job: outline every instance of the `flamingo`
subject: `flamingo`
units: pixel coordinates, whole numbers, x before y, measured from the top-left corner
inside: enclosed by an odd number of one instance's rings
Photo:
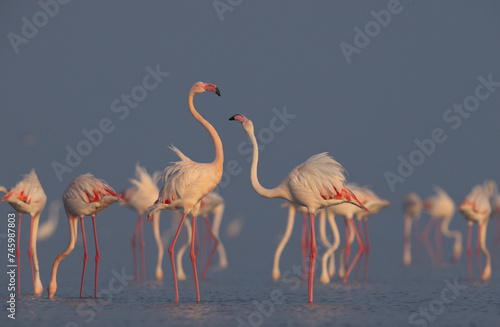
[[[45,193],[39,181],[34,169],[32,169],[29,174],[24,175],[24,178],[8,191],[5,187],[0,186],[0,192],[5,193],[1,201],[9,203],[18,213],[18,227],[16,251],[17,275],[18,294],[20,294],[20,241],[21,219],[22,214],[28,214],[31,216],[30,239],[29,251],[28,253],[30,260],[32,275],[34,294],[39,294],[43,292],[43,288],[39,274],[39,267],[36,248],[39,219],[47,200]]]
[[[455,205],[453,201],[446,192],[435,185],[434,190],[436,194],[423,202],[423,209],[430,214],[431,217],[421,236],[422,240],[431,259],[432,263],[436,264],[442,261],[443,256],[442,252],[441,233],[446,237],[450,238],[454,238],[453,253],[453,261],[458,261],[462,252],[462,234],[458,231],[450,231],[449,226],[455,211]],[[428,235],[434,223],[436,223],[435,235],[435,239],[437,254],[435,254],[428,238]]]
[[[201,279],[204,280],[207,272],[216,250],[218,251],[219,257],[219,263],[218,265],[220,269],[225,269],[228,265],[226,253],[221,241],[220,240],[218,235],[223,214],[225,209],[224,200],[220,195],[214,191],[211,191],[208,195],[201,199],[200,208],[198,212],[198,215],[203,217],[205,223],[214,242],[214,245],[212,249],[208,260],[203,271]],[[185,220],[188,237],[188,242],[181,247],[176,256],[178,280],[185,280],[186,276],[183,269],[182,262],[182,258],[185,251],[190,244],[192,228],[188,220],[186,222]],[[213,226],[209,222],[208,217],[209,213],[214,215]]]
[[[59,212],[62,206],[62,202],[59,200],[52,200],[49,206],[49,218],[39,226],[37,237],[37,241],[44,241],[50,238],[54,233],[58,225],[59,217]]]
[[[269,198],[281,198],[302,206],[306,207],[310,216],[311,234],[311,238],[308,286],[308,301],[313,303],[313,286],[315,262],[317,253],[314,222],[315,215],[319,209],[343,203],[350,203],[360,207],[366,209],[349,189],[345,187],[345,183],[344,168],[326,153],[321,153],[310,157],[307,161],[293,169],[280,185],[272,189],[267,189],[261,186],[257,177],[258,151],[257,141],[254,134],[254,127],[252,121],[248,119],[242,114],[238,114],[229,118],[241,123],[244,130],[251,140],[253,148],[253,158],[251,168],[251,182],[254,189],[259,195]]]
[[[192,214],[193,224],[193,231],[191,239],[191,251],[190,255],[192,263],[196,287],[197,301],[199,302],[200,298],[196,265],[196,256],[194,250],[194,243],[196,232],[196,217],[201,204],[200,200],[208,194],[215,188],[222,178],[223,166],[223,152],[222,143],[214,127],[197,112],[193,103],[193,95],[209,91],[213,92],[220,96],[220,92],[216,85],[208,83],[198,82],[192,86],[188,96],[188,103],[190,112],[194,118],[206,128],[210,135],[214,143],[215,151],[215,159],[210,163],[196,163],[183,154],[180,150],[173,146],[171,148],[180,160],[165,168],[163,175],[164,184],[161,189],[157,201],[149,209],[151,215],[163,209],[176,210],[182,210],[183,215],[177,231],[172,243],[168,250],[172,265],[175,288],[175,303],[179,302],[177,279],[174,258],[174,247],[185,218],[188,214]]]
[[[368,275],[368,265],[370,249],[370,246],[367,221],[369,217],[377,213],[383,209],[391,206],[391,204],[387,199],[383,199],[378,196],[371,190],[367,187],[360,187],[359,192],[362,193],[363,200],[361,200],[365,206],[370,211],[358,211],[356,216],[358,223],[358,229],[360,230],[363,241],[364,246],[364,250],[361,255],[361,258],[365,253],[364,272],[364,278],[367,279]],[[356,273],[356,277],[358,276],[359,270],[361,266],[361,262],[357,268]],[[363,221],[364,231],[361,225],[361,221]]]
[[[70,233],[70,239],[67,248],[55,258],[52,270],[51,280],[48,289],[48,297],[52,299],[57,289],[57,282],[56,280],[58,267],[60,263],[74,248],[77,236],[78,218],[80,218],[84,250],[83,267],[80,292],[80,297],[82,297],[83,286],[86,264],[88,255],[87,254],[86,240],[83,220],[84,216],[91,216],[92,218],[96,252],[95,261],[95,274],[94,297],[97,298],[97,286],[98,268],[100,255],[98,245],[95,222],[95,216],[102,211],[115,202],[123,200],[105,181],[95,178],[92,174],[89,173],[79,176],[72,181],[64,192],[62,197],[69,225]]]
[[[416,242],[419,238],[419,229],[418,227],[420,219],[422,207],[422,200],[417,194],[412,192],[405,197],[404,204],[404,248],[403,263],[407,266],[411,264],[411,244],[412,224],[415,220],[415,230],[417,237],[415,237]],[[415,246],[418,252],[418,243],[416,243]]]
[[[458,208],[464,216],[468,223],[468,239],[467,246],[468,268],[468,273],[469,281],[473,280],[472,279],[471,254],[471,242],[472,226],[474,222],[478,222],[478,232],[476,246],[476,254],[480,275],[482,280],[489,280],[491,273],[491,262],[490,255],[486,247],[486,234],[489,217],[492,210],[488,195],[488,191],[484,185],[476,185]],[[482,269],[479,249],[480,247],[486,258],[486,265],[484,270]]]
[[[139,232],[139,242],[141,253],[141,271],[142,281],[145,281],[145,260],[142,217],[147,212],[149,206],[153,205],[158,196],[159,190],[156,183],[159,177],[160,172],[155,172],[152,176],[148,174],[147,170],[136,163],[135,170],[135,178],[129,179],[133,186],[120,193],[124,200],[121,204],[137,212],[139,216],[131,242],[133,251],[134,273],[134,280],[137,281],[138,277],[136,251],[136,241],[137,235]],[[159,228],[159,212],[158,217],[153,220],[154,234],[158,249],[158,254],[156,271],[155,275],[157,280],[163,280],[162,262],[164,250],[163,244],[161,240]]]

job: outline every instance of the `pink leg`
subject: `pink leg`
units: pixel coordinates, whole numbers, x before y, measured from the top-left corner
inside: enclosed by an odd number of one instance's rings
[[[193,222],[192,227],[193,231],[192,234],[191,247],[191,251],[190,255],[192,263],[196,289],[197,299],[198,302],[200,302],[199,286],[198,281],[196,265],[196,257],[194,249],[195,240],[196,228],[196,218],[197,217],[193,216]]]
[[[141,277],[142,281],[145,281],[145,246],[143,232],[143,226],[142,215],[139,216],[140,226],[140,239],[141,259]]]
[[[415,262],[417,262],[418,263],[420,259],[420,219],[414,219],[414,230],[415,238],[414,236],[415,246]]]
[[[202,280],[204,280],[208,269],[215,253],[217,249],[219,242],[219,241],[215,235],[212,230],[212,228],[207,216],[205,216],[203,217],[207,227],[214,242],[214,245],[212,249],[208,260],[205,266],[204,270],[202,274]]]
[[[174,252],[174,247],[177,239],[182,227],[185,218],[187,214],[185,213],[182,218],[175,236],[171,245],[168,250],[168,251],[171,261],[173,271],[173,275],[175,288],[175,302],[178,303],[179,301],[178,289],[176,271],[175,267]]]
[[[482,267],[480,253],[480,244],[479,244],[481,229],[482,228],[480,223],[478,223],[478,229],[476,244],[476,254],[478,266],[479,272],[479,276],[482,276]]]
[[[84,217],[82,216],[80,217],[81,225],[82,235],[84,250],[83,264],[83,268],[81,282],[80,297],[82,297],[83,287],[84,283],[84,279],[86,267],[87,260],[88,256],[86,243],[86,239],[84,227]]]
[[[19,249],[20,241],[21,222],[21,218],[22,214],[18,213],[19,217],[18,222],[18,226],[17,243],[16,247],[17,265],[17,281],[18,291],[18,295],[20,295],[20,247]]]
[[[313,288],[314,274],[315,264],[317,253],[316,241],[315,234],[315,227],[314,220],[315,218],[313,213],[310,213],[311,235],[311,246],[310,257],[309,272],[308,295],[308,301],[312,303],[313,301]]]
[[[345,260],[345,264],[344,266],[346,270],[348,268],[350,252],[350,248],[351,248],[349,240],[349,231],[348,222],[347,218],[344,218],[345,229],[346,241],[346,245]]]
[[[351,226],[351,227],[355,233],[356,239],[358,243],[359,247],[359,250],[345,274],[343,282],[346,283],[348,278],[350,274],[361,254],[364,250],[364,245],[360,237],[358,232],[352,219],[350,219],[349,222]]]
[[[31,267],[32,274],[33,288],[35,292],[35,283],[34,274],[33,265],[32,242],[33,224],[33,216],[31,216],[31,222],[30,233],[29,252],[29,256]]]
[[[441,225],[442,221],[441,220],[437,220],[436,222],[436,226],[434,230],[434,232],[436,248],[437,259],[438,263],[442,263],[443,259],[443,251],[441,237]]]
[[[430,242],[428,236],[435,222],[435,219],[431,217],[431,218],[427,224],[421,236],[421,239],[430,257],[433,264],[437,264],[437,258]]]
[[[94,294],[96,299],[97,297],[97,288],[98,274],[98,270],[100,254],[98,246],[98,242],[97,238],[95,222],[95,216],[92,216],[93,226],[95,242],[96,255],[95,258],[95,281]]]
[[[468,234],[467,249],[468,267],[468,273],[469,281],[472,281],[472,277],[471,258],[471,244],[472,228],[472,224],[469,224],[468,229]]]
[[[365,253],[366,251],[365,259],[364,274],[364,278],[365,280],[368,279],[368,264],[369,260],[370,246],[368,228],[367,219],[364,220],[365,234],[365,241],[366,239],[365,246]]]
[[[307,268],[306,270],[307,264],[307,258],[308,242],[307,221],[307,216],[305,212],[303,212],[303,216],[302,235],[301,243],[302,249],[303,269],[302,278],[304,279],[306,278]],[[309,248],[310,250],[310,245]]]
[[[136,238],[140,228],[141,220],[142,220],[140,215],[139,218],[136,224],[136,225],[131,243],[133,252],[134,275],[134,281],[137,281],[138,279],[137,261],[136,250]]]
[[[358,278],[360,269],[362,264],[362,260],[364,252],[363,250],[359,259],[360,260],[360,264],[357,265],[356,270],[355,276],[356,280]],[[361,220],[359,220],[357,221],[358,225],[358,230],[359,230],[361,234],[361,238],[364,243],[365,238],[362,226]]]

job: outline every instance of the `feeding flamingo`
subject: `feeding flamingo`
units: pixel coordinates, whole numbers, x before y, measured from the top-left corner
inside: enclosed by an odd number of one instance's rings
[[[62,202],[59,200],[52,200],[49,206],[49,218],[39,226],[37,237],[37,241],[44,241],[50,238],[54,233],[58,225],[59,217],[59,212],[62,206]]]
[[[251,167],[251,182],[254,189],[259,195],[269,198],[281,198],[302,206],[306,207],[310,215],[311,239],[308,287],[308,301],[313,303],[313,291],[314,269],[317,252],[314,221],[315,215],[317,211],[323,208],[344,203],[350,203],[365,209],[356,197],[344,184],[345,183],[344,168],[336,161],[325,153],[318,154],[311,157],[305,162],[293,169],[280,185],[272,189],[267,189],[261,186],[257,177],[258,151],[257,141],[254,134],[254,127],[252,121],[247,119],[244,115],[238,114],[229,118],[241,123],[244,130],[251,140],[253,149],[253,157]]]
[[[86,240],[83,220],[84,216],[92,216],[96,253],[95,260],[95,270],[94,297],[97,298],[97,286],[98,268],[100,255],[96,233],[95,216],[102,211],[115,202],[123,200],[105,181],[95,178],[92,174],[88,173],[79,176],[73,180],[64,192],[62,197],[69,225],[70,233],[70,238],[69,243],[66,249],[56,257],[53,265],[51,279],[48,289],[48,297],[52,299],[57,289],[57,282],[56,280],[58,267],[60,263],[74,248],[77,236],[78,218],[80,218],[84,250],[83,268],[82,275],[80,293],[80,297],[82,297],[83,286],[86,264],[88,255],[87,254]]]
[[[474,222],[478,222],[478,232],[476,246],[476,254],[480,275],[482,280],[488,280],[491,275],[491,260],[490,255],[486,247],[486,234],[488,221],[492,210],[489,200],[488,192],[484,185],[476,185],[458,208],[461,211],[468,223],[468,237],[467,246],[468,268],[468,274],[469,280],[472,280],[471,253],[471,242],[472,226]],[[479,249],[481,248],[486,258],[486,265],[483,271],[482,268]]]
[[[419,233],[419,223],[421,214],[422,206],[422,200],[417,194],[412,192],[405,197],[403,206],[404,208],[404,247],[403,262],[406,266],[410,265],[411,261],[411,244],[412,224],[415,220],[415,234],[418,235],[414,238],[416,242],[415,247],[418,252],[419,243],[418,242],[420,236]]]
[[[189,93],[188,100],[189,109],[192,116],[206,128],[210,135],[214,143],[215,151],[215,159],[210,163],[197,163],[193,161],[186,156],[179,150],[173,146],[171,148],[181,160],[176,162],[164,169],[163,178],[164,184],[160,191],[158,198],[155,204],[149,208],[151,215],[163,209],[176,210],[182,210],[183,215],[177,231],[172,243],[168,250],[172,265],[175,288],[175,302],[179,302],[177,279],[174,258],[174,247],[185,218],[188,214],[192,214],[193,224],[193,231],[191,239],[191,251],[190,255],[192,263],[196,288],[197,300],[199,303],[200,299],[196,263],[196,257],[194,249],[194,243],[196,232],[196,217],[201,204],[200,200],[208,194],[215,188],[222,178],[223,166],[223,152],[222,143],[219,136],[213,126],[198,113],[195,108],[193,102],[194,95],[208,91],[214,92],[220,97],[220,92],[216,85],[208,83],[197,82],[192,87]]]
[[[121,204],[137,212],[139,216],[131,242],[133,252],[134,274],[134,280],[138,279],[136,251],[136,238],[139,233],[139,242],[141,253],[141,267],[142,281],[145,281],[145,258],[143,232],[143,215],[148,211],[148,207],[153,205],[158,196],[159,190],[156,183],[160,173],[156,171],[152,176],[148,174],[147,170],[136,163],[135,172],[135,178],[131,178],[130,181],[134,186],[131,187],[120,193],[124,200]],[[157,280],[162,280],[163,276],[162,266],[162,262],[164,250],[163,244],[161,240],[159,228],[159,213],[157,213],[158,217],[155,217],[153,226],[154,230],[154,234],[158,249],[158,254],[156,271],[155,275]]]
[[[29,174],[24,175],[24,178],[8,191],[5,187],[0,186],[0,192],[5,193],[1,201],[9,203],[18,213],[18,227],[16,251],[17,275],[17,284],[18,294],[20,294],[20,250],[19,246],[20,241],[21,219],[22,214],[28,214],[31,216],[30,239],[29,251],[28,253],[30,260],[32,275],[34,294],[39,294],[43,292],[43,288],[39,274],[39,267],[36,248],[39,219],[47,200],[45,193],[39,181],[34,169],[32,169]]]
[[[435,186],[434,190],[436,194],[423,202],[423,208],[431,217],[422,234],[421,238],[431,259],[432,263],[436,264],[442,262],[443,256],[442,252],[441,233],[446,237],[450,238],[454,238],[453,253],[453,260],[458,261],[462,252],[462,235],[460,231],[450,231],[449,226],[455,211],[455,204],[449,195],[439,187]],[[437,255],[433,250],[430,242],[428,236],[432,228],[434,223],[436,223],[435,234],[435,239]]]

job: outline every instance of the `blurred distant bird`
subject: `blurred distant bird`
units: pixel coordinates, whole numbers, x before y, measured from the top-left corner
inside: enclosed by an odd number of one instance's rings
[[[251,182],[254,189],[259,195],[269,198],[281,198],[302,206],[306,207],[310,215],[311,235],[311,243],[308,288],[308,301],[313,303],[313,291],[314,269],[317,252],[316,243],[314,221],[315,215],[318,210],[327,207],[344,203],[350,203],[360,207],[366,209],[351,191],[344,186],[345,179],[344,172],[344,168],[336,161],[325,153],[318,154],[311,157],[304,163],[296,167],[284,180],[280,185],[272,189],[267,189],[261,186],[257,177],[258,151],[257,141],[255,137],[253,123],[240,113],[231,117],[230,120],[235,120],[241,123],[244,130],[250,138],[253,146],[253,158],[251,168]]]
[[[94,295],[97,299],[97,285],[98,267],[100,255],[98,245],[95,222],[95,215],[99,213],[115,202],[124,200],[104,181],[96,178],[91,174],[87,173],[79,176],[73,180],[64,192],[62,197],[70,229],[70,240],[66,249],[56,257],[53,264],[51,280],[48,289],[48,297],[52,299],[57,289],[57,280],[56,282],[57,271],[60,261],[64,259],[74,248],[77,236],[78,217],[80,217],[84,250],[84,260],[80,292],[80,297],[82,297],[83,284],[87,259],[87,253],[86,240],[83,220],[84,216],[92,216],[96,252],[95,263],[96,261],[95,271],[95,280]]]
[[[492,210],[490,204],[488,191],[484,185],[476,185],[461,204],[458,208],[467,220],[469,225],[468,230],[467,255],[468,259],[468,272],[469,280],[472,280],[471,253],[471,242],[472,226],[474,222],[478,222],[478,232],[476,246],[476,254],[480,275],[482,280],[488,280],[491,275],[491,260],[490,255],[486,247],[486,234],[488,221]],[[479,249],[481,248],[486,258],[486,265],[484,271],[483,271],[481,263]]]
[[[417,235],[415,238],[416,243],[415,246],[416,251],[418,251],[419,242],[417,241],[420,239],[419,230],[419,223],[421,214],[422,206],[422,200],[417,194],[412,192],[405,197],[403,206],[404,208],[404,251],[403,262],[406,266],[410,265],[412,259],[411,254],[412,223],[415,222],[415,235]]]
[[[442,262],[443,258],[441,238],[441,232],[445,237],[454,238],[453,255],[453,260],[458,261],[462,252],[462,235],[460,231],[449,231],[449,225],[454,215],[455,209],[455,204],[449,195],[439,187],[434,186],[435,195],[426,199],[423,203],[423,209],[430,215],[430,219],[421,236],[422,240],[431,259],[432,263],[436,264]],[[437,255],[433,250],[430,242],[428,236],[432,228],[434,223],[436,223],[435,234],[435,240]]]
[[[50,238],[54,233],[58,225],[59,216],[59,212],[62,206],[62,202],[59,200],[52,200],[49,206],[49,215],[48,219],[39,226],[37,237],[37,241],[44,241]]]
[[[207,83],[197,82],[192,87],[189,93],[188,100],[189,109],[194,118],[202,124],[208,131],[214,143],[215,149],[215,158],[213,162],[209,163],[198,163],[191,160],[175,147],[170,147],[180,159],[180,160],[165,168],[163,175],[164,184],[160,191],[158,198],[154,205],[150,207],[150,215],[164,209],[175,210],[182,209],[183,215],[180,224],[172,243],[168,250],[172,265],[175,288],[175,302],[179,302],[177,279],[174,258],[174,247],[185,218],[190,213],[193,218],[193,231],[191,239],[191,251],[190,255],[192,263],[196,287],[197,301],[200,301],[198,281],[196,265],[196,257],[194,249],[196,230],[196,217],[201,204],[201,199],[208,194],[215,188],[222,178],[223,166],[223,149],[221,140],[214,127],[197,112],[193,103],[193,98],[195,94],[211,91],[220,96],[220,92],[216,85]]]
[[[153,205],[158,196],[159,190],[156,183],[161,173],[155,172],[153,176],[149,175],[146,169],[138,164],[136,164],[135,171],[135,177],[128,180],[134,185],[120,193],[124,200],[121,204],[137,212],[139,216],[131,242],[133,251],[134,273],[134,280],[138,279],[136,248],[136,241],[137,235],[139,232],[139,243],[141,251],[141,267],[142,281],[145,281],[145,258],[143,232],[143,215],[148,211],[148,207]],[[156,279],[160,281],[163,277],[162,264],[164,249],[160,236],[159,227],[159,211],[155,220],[154,218],[154,233],[158,249],[158,255],[156,273]]]
[[[39,294],[43,292],[43,288],[39,274],[39,267],[36,248],[39,219],[42,212],[46,204],[47,198],[36,174],[33,168],[28,175],[24,175],[24,178],[8,191],[5,187],[0,186],[0,192],[5,193],[1,201],[9,203],[18,213],[18,227],[16,251],[17,275],[17,284],[18,294],[20,294],[20,252],[19,245],[20,241],[21,219],[22,214],[29,214],[31,218],[29,255],[31,266],[34,294]]]

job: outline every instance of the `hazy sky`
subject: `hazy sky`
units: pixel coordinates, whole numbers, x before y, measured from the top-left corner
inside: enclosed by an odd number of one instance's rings
[[[440,185],[459,203],[474,185],[488,178],[499,179],[500,117],[500,68],[499,1],[317,1],[225,1],[181,1],[69,1],[66,5],[47,0],[46,13],[38,1],[1,1],[0,8],[1,59],[0,128],[2,132],[0,184],[11,187],[34,166],[49,199],[59,198],[71,179],[89,171],[119,190],[128,187],[136,161],[146,166],[149,171],[161,170],[177,157],[166,147],[172,143],[195,161],[206,162],[213,160],[214,147],[206,131],[189,114],[186,99],[191,85],[200,80],[218,84],[222,97],[207,93],[195,96],[195,108],[217,128],[224,146],[226,163],[233,162],[234,176],[226,175],[220,192],[228,204],[223,229],[235,216],[246,219],[241,241],[229,241],[231,254],[246,248],[251,258],[263,257],[269,269],[278,235],[284,230],[286,213],[279,200],[261,199],[250,186],[247,137],[238,123],[227,121],[233,114],[242,113],[252,120],[265,148],[261,151],[259,177],[265,187],[275,187],[291,169],[314,154],[327,151],[347,169],[349,181],[370,185],[376,193],[393,202],[393,207],[380,216],[380,225],[373,222],[375,239],[396,233],[398,238],[388,245],[399,245],[402,228],[401,201],[406,192],[415,191],[425,197],[432,193],[432,185]],[[118,229],[131,234],[134,223],[133,214],[116,205],[101,215],[100,230]],[[62,249],[68,238],[65,220],[57,229]],[[413,171],[398,172],[400,157],[413,163]],[[81,162],[73,158],[72,167],[66,161],[67,153],[74,150],[81,153]],[[59,180],[53,168],[55,162],[68,167]],[[458,213],[452,225],[463,230],[466,223]],[[424,142],[429,154],[418,153],[417,139]],[[94,144],[89,142],[84,130],[95,136]],[[11,207],[1,204],[0,210],[5,216]],[[102,139],[92,130],[102,126]],[[121,218],[130,222],[116,228]],[[434,136],[436,145],[423,141]],[[394,192],[386,180],[390,173]],[[284,109],[290,118],[283,118]]]

